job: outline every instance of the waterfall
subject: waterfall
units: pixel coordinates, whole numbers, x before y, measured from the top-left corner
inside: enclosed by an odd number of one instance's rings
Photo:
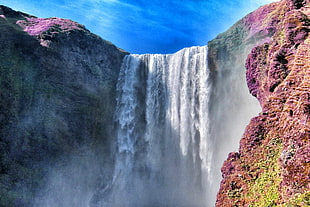
[[[228,153],[237,149],[240,138],[249,119],[257,114],[260,108],[257,101],[249,95],[245,80],[244,66],[232,65],[233,70],[221,69],[210,74],[207,61],[207,46],[186,48],[174,54],[162,55],[158,54],[134,55],[127,55],[124,59],[121,67],[116,90],[117,103],[114,114],[115,136],[110,138],[112,146],[105,146],[111,150],[108,155],[102,146],[85,146],[59,162],[56,167],[48,170],[47,183],[37,194],[32,206],[37,207],[54,207],[58,206],[69,207],[182,207],[209,207],[214,206],[221,178],[220,168]]]
[[[115,129],[115,137],[111,136],[109,145],[104,147],[91,145],[85,146],[62,159],[52,168],[47,169],[48,173],[46,183],[37,194],[32,206],[37,207],[54,207],[58,206],[69,207],[183,207],[209,207],[214,206],[221,178],[220,168],[228,153],[238,149],[238,142],[250,118],[256,115],[260,109],[258,102],[249,94],[246,84],[243,64],[233,65],[231,70],[225,68],[210,74],[207,61],[207,46],[186,48],[174,54],[162,55],[158,54],[134,55],[127,55],[124,59],[121,67],[117,85],[114,118],[111,122]],[[109,154],[105,152],[109,147]]]
[[[208,107],[210,86],[209,81],[209,71],[207,67],[207,46],[197,47],[186,48],[174,54],[163,55],[157,54],[135,55],[129,55],[124,58],[117,85],[117,104],[115,116],[115,122],[117,129],[117,146],[116,161],[113,182],[104,189],[109,192],[109,196],[99,205],[135,207],[136,206],[159,207],[206,206],[207,187],[212,179],[210,174],[212,155],[212,142],[209,136],[209,126]]]

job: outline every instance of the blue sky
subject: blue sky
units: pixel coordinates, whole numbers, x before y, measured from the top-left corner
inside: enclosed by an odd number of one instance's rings
[[[206,45],[208,41],[213,39],[216,35],[226,30],[242,17],[258,8],[260,6],[277,0],[173,0],[0,0],[0,4],[8,6],[16,10],[22,11],[40,17],[60,17],[74,20],[84,25],[92,32],[111,42],[117,46],[131,53],[170,53],[175,52],[185,47],[200,45]]]

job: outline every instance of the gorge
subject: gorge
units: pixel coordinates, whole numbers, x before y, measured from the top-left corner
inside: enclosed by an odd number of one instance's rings
[[[55,18],[41,19],[0,5],[0,85],[1,89],[0,112],[0,206],[69,207],[135,206],[160,207],[182,206],[186,207],[233,206],[309,206],[309,96],[309,52],[310,2],[306,0],[283,0],[262,7],[246,16],[224,33],[219,35],[206,46],[185,48],[173,54],[155,54],[133,55],[122,50],[88,31],[84,26],[70,20]]]
[[[207,47],[194,47],[184,49],[172,55],[133,55],[125,57],[120,73],[117,86],[117,106],[116,110],[117,134],[117,148],[116,163],[114,175],[115,179],[112,188],[113,202],[112,206],[202,206],[205,202],[207,182],[210,172],[211,148],[208,133],[208,107],[209,95],[207,59]],[[126,196],[126,200],[118,199],[122,196]]]

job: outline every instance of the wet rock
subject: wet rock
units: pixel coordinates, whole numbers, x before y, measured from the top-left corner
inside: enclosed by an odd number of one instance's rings
[[[247,206],[251,205],[264,206],[294,206],[304,205],[310,189],[309,178],[310,167],[309,163],[310,151],[309,139],[310,137],[308,108],[310,92],[309,54],[310,43],[309,36],[309,18],[310,10],[308,1],[297,0],[293,1],[288,0],[265,6],[263,10],[271,12],[259,20],[268,26],[269,22],[278,22],[275,32],[268,43],[256,46],[249,55],[246,63],[247,71],[247,80],[250,92],[259,99],[263,112],[257,117],[252,119],[245,132],[240,144],[238,159],[232,159],[230,154],[222,169],[234,169],[223,171],[224,178],[222,181],[221,188],[218,194],[216,206]],[[237,187],[242,185],[242,191],[237,198],[230,196],[231,187],[229,185],[233,178]],[[234,179],[240,175],[244,178],[238,181]],[[278,9],[272,10],[276,4]]]

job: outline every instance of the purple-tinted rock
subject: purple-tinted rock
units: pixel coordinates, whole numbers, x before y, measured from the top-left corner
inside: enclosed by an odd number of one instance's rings
[[[216,206],[220,207],[225,206],[307,206],[310,188],[310,165],[309,161],[310,153],[310,115],[309,111],[310,93],[310,59],[309,18],[310,12],[309,1],[295,0],[284,0],[275,4],[268,5],[252,13],[246,19],[250,25],[257,25],[252,29],[252,33],[262,32],[261,27],[276,26],[275,32],[268,42],[254,47],[248,57],[246,64],[247,72],[247,81],[250,92],[260,101],[263,111],[258,117],[252,119],[241,140],[238,156],[229,155],[222,168],[224,178],[222,181],[220,190],[218,194]],[[236,186],[242,186],[242,192],[237,194],[231,187],[232,182]]]

